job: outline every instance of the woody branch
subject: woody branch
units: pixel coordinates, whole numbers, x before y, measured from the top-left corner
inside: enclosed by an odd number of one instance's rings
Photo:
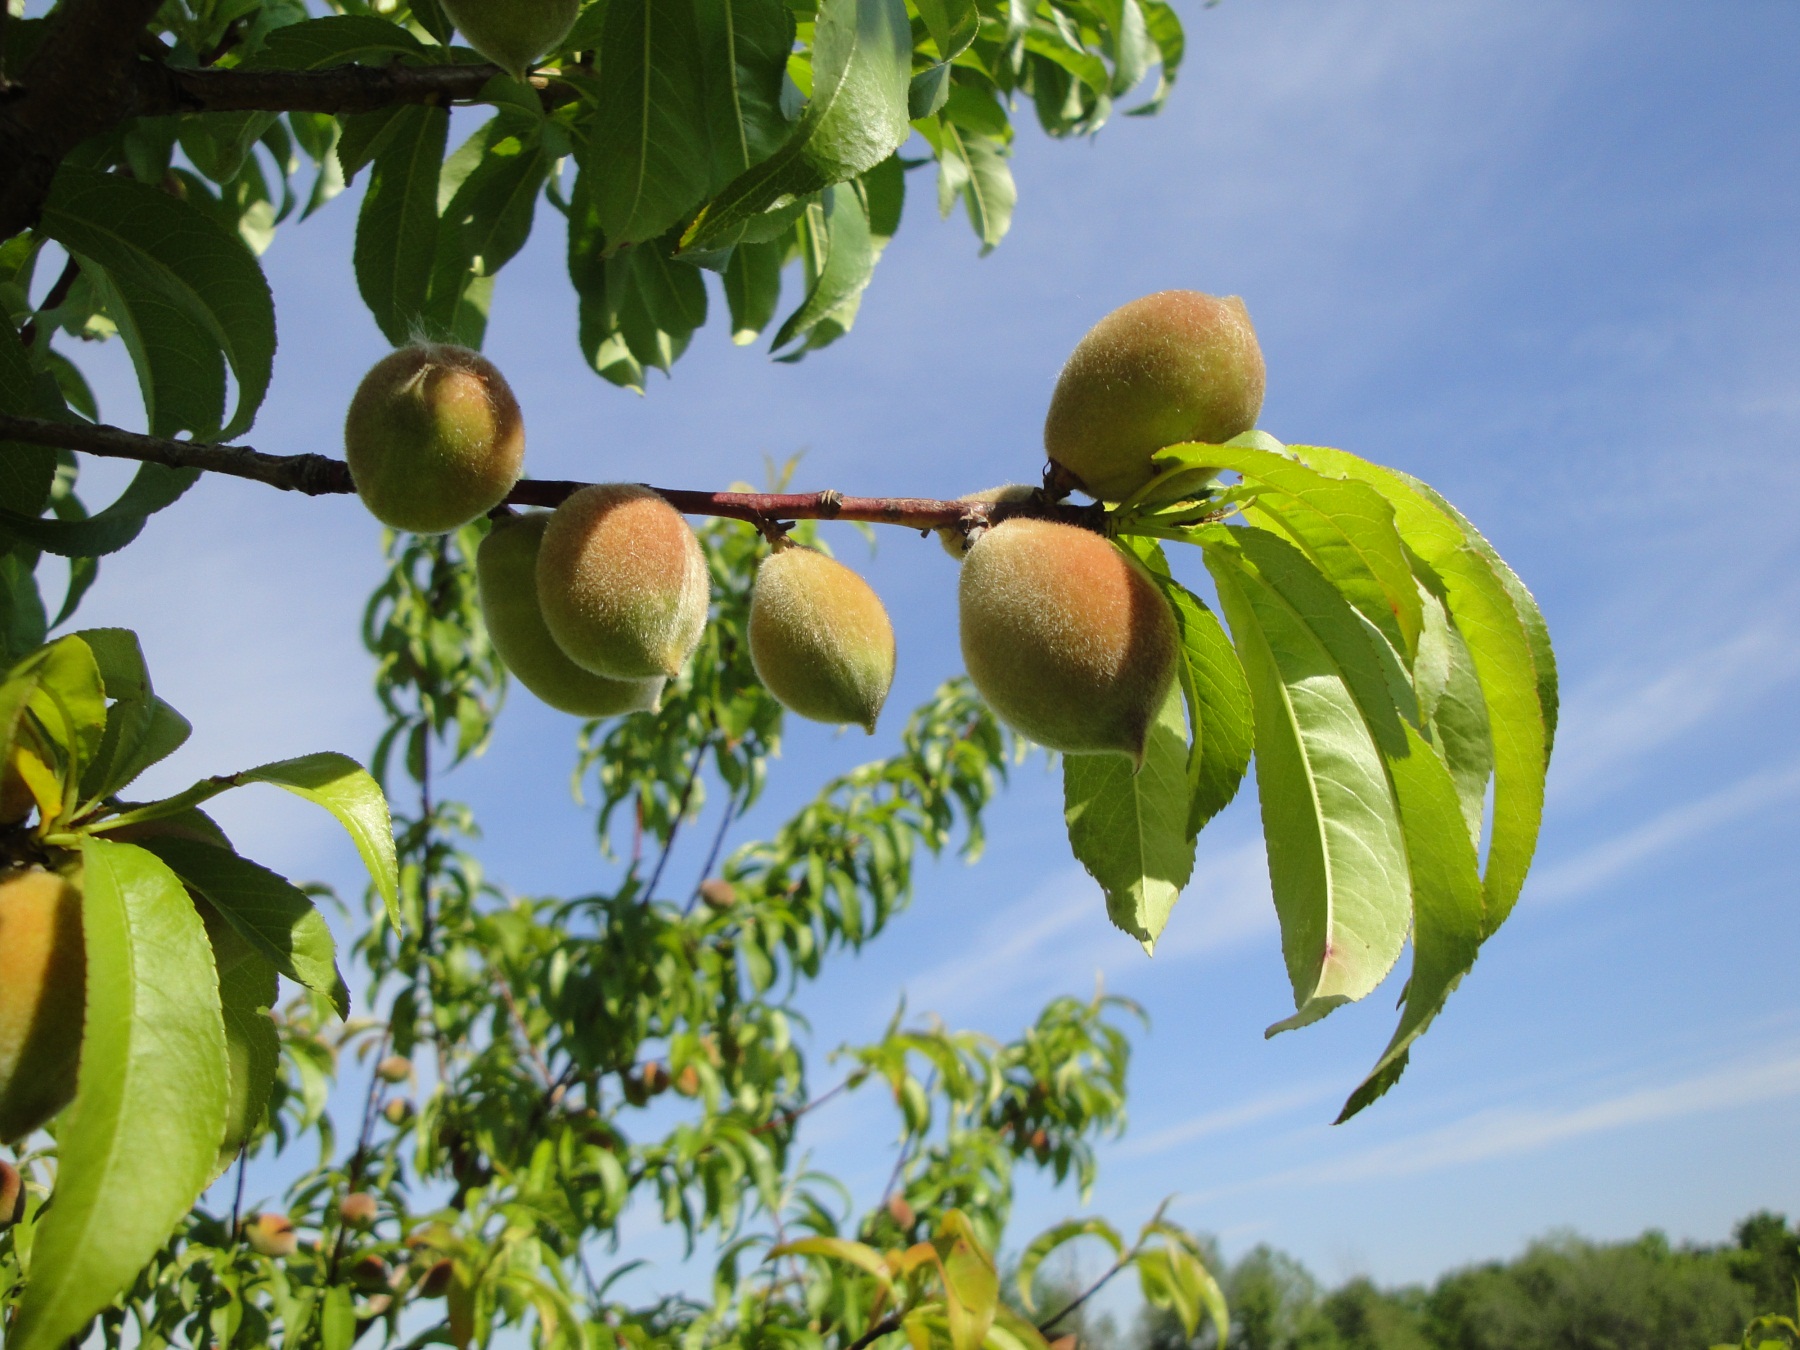
[[[717,492],[654,488],[683,514],[735,518],[766,528],[778,521],[806,519],[840,520],[894,525],[921,530],[944,528],[972,529],[1018,515],[1055,519],[1093,528],[1100,522],[1100,508],[1050,501],[1046,496],[1022,502],[995,504],[917,497],[857,497],[831,491],[804,493]],[[0,415],[0,440],[223,474],[309,495],[349,494],[355,490],[345,462],[319,454],[271,455],[240,444],[227,446],[149,436],[110,426]],[[522,480],[505,498],[508,505],[554,507],[588,483],[565,480]]]

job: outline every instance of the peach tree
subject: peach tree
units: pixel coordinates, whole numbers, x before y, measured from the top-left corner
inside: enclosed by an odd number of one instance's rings
[[[1348,1118],[1393,1085],[1432,1018],[1517,899],[1536,843],[1557,704],[1548,631],[1528,591],[1471,523],[1418,479],[1333,448],[1284,445],[1256,426],[1265,373],[1244,303],[1170,291],[1105,316],[1071,357],[1047,413],[1043,480],[970,495],[904,499],[522,478],[529,418],[479,351],[498,275],[549,213],[562,217],[582,355],[603,380],[640,389],[722,302],[733,337],[794,361],[845,336],[921,170],[991,249],[1009,228],[1011,119],[1026,107],[1055,138],[1162,105],[1183,57],[1183,25],[1163,0],[57,0],[41,17],[0,20],[0,646],[0,1143],[0,1313],[8,1346],[474,1344],[527,1334],[539,1345],[1043,1350],[1095,1288],[1127,1268],[1189,1331],[1228,1316],[1195,1238],[1156,1213],[1129,1239],[1103,1220],[1074,1221],[1017,1245],[1017,1293],[1004,1297],[997,1268],[1019,1166],[1091,1186],[1098,1140],[1123,1127],[1130,1004],[1059,997],[1010,1042],[898,1016],[882,1036],[811,1064],[796,1034],[796,994],[829,960],[875,939],[907,901],[923,856],[981,849],[984,813],[1015,755],[1033,743],[1062,755],[1069,840],[1121,930],[1152,949],[1192,871],[1197,836],[1255,766],[1275,907],[1300,1027],[1374,990],[1412,946],[1398,1029],[1342,1110]],[[207,471],[305,495],[356,492],[385,524],[386,574],[362,618],[386,725],[367,765],[334,750],[214,776],[150,802],[131,786],[183,745],[190,723],[158,695],[131,631],[75,626],[95,576]],[[874,727],[893,671],[893,631],[874,591],[818,546],[821,518],[935,530],[961,562],[962,677],[910,713],[895,752],[833,780],[763,839],[732,838],[761,795],[787,714]],[[266,455],[245,443],[273,374],[276,307],[257,258],[280,226],[322,210],[361,177],[351,269],[371,317],[397,350],[349,391],[345,455]],[[515,895],[483,873],[470,809],[444,796],[444,775],[488,744],[509,680],[580,720],[575,754],[608,868],[591,895]],[[318,906],[327,897],[238,854],[204,804],[255,783],[295,792],[342,822],[371,875],[343,948]],[[892,1097],[897,1157],[883,1194],[862,1200],[805,1167],[796,1135],[809,1110],[858,1089]],[[621,1221],[633,1205],[713,1256],[708,1289],[633,1300]],[[109,424],[71,352],[116,337],[137,373],[145,430]],[[1113,1255],[1095,1287],[1040,1307],[1036,1272],[1053,1249],[1085,1238]],[[139,463],[118,499],[94,510],[78,484],[85,456]],[[248,1193],[251,1158],[281,1193]]]

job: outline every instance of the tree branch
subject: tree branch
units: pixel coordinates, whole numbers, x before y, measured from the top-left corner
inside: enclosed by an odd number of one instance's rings
[[[739,519],[767,529],[780,521],[804,519],[844,520],[893,525],[925,531],[944,527],[971,531],[1013,516],[1043,517],[1098,530],[1102,516],[1101,508],[1038,500],[1002,504],[926,498],[849,497],[837,492],[766,494],[654,488],[683,514]],[[224,474],[310,495],[347,494],[355,491],[345,462],[316,454],[273,456],[246,446],[227,446],[149,436],[105,425],[0,415],[0,442],[11,441]],[[522,480],[507,497],[509,505],[554,507],[588,483],[563,480]]]
[[[54,13],[44,37],[0,111],[0,239],[7,239],[36,222],[57,169],[66,154],[83,141],[115,126],[128,114],[134,95],[138,37],[157,9],[160,0],[65,0]]]
[[[142,61],[136,69],[134,94],[125,115],[147,116],[208,111],[299,111],[332,114],[367,112],[400,104],[432,104],[478,99],[486,85],[502,71],[493,64],[425,66],[347,64],[314,70],[180,68]],[[575,98],[574,92],[539,75],[530,79],[548,108]]]

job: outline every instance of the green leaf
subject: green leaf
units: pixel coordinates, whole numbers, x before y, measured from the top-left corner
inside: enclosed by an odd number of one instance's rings
[[[1333,448],[1291,447],[1302,459],[1325,472],[1340,473],[1371,483],[1393,503],[1402,538],[1441,581],[1447,606],[1467,644],[1487,706],[1494,758],[1494,804],[1485,871],[1487,932],[1495,931],[1516,902],[1532,859],[1541,822],[1556,695],[1555,672],[1540,614],[1521,584],[1497,570],[1492,548],[1417,481]]]
[[[1264,575],[1261,565],[1285,553],[1305,567],[1299,552],[1264,532],[1234,527],[1211,532],[1204,549],[1248,680],[1254,709],[1257,780],[1273,891],[1297,1013],[1270,1032],[1314,1021],[1341,1004],[1361,998],[1381,982],[1399,955],[1411,913],[1405,844],[1386,770],[1356,690],[1378,705],[1384,681],[1373,645],[1360,632],[1335,629],[1328,646],[1303,612]],[[1265,545],[1255,562],[1245,556],[1244,543],[1258,534]],[[1384,736],[1392,742],[1400,720],[1390,705]]]
[[[1439,597],[1428,591],[1426,634],[1420,643],[1420,662],[1424,663],[1428,646],[1442,656],[1442,679],[1427,711],[1422,690],[1420,706],[1426,717],[1426,729],[1438,753],[1448,767],[1460,798],[1465,824],[1472,842],[1479,846],[1485,810],[1487,786],[1493,774],[1494,760],[1488,711],[1474,663],[1467,644]]]
[[[609,0],[601,44],[602,68],[596,108],[580,161],[608,251],[657,237],[698,204],[709,188],[711,162],[699,32],[693,5],[679,0]]]
[[[774,351],[809,333],[822,321],[858,299],[871,278],[876,259],[863,200],[853,185],[842,185],[825,189],[819,202],[808,207],[804,220],[803,239],[810,284],[806,298],[784,322],[770,346]]]
[[[945,117],[921,121],[917,127],[935,151],[939,165],[940,212],[947,216],[959,195],[964,201],[971,224],[983,244],[983,256],[997,246],[1009,229],[1017,197],[1004,143],[996,138],[967,131]]]
[[[219,991],[228,1065],[228,1096],[225,1134],[214,1164],[215,1174],[224,1170],[263,1123],[279,1064],[280,1051],[279,1034],[269,1014],[278,992],[275,967],[260,954],[246,953],[237,961],[219,969]]]
[[[64,785],[64,814],[76,806],[77,787],[88,765],[95,759],[103,744],[107,713],[101,674],[88,645],[78,637],[69,636],[45,648],[38,685],[28,703],[41,728],[61,754]]]
[[[779,302],[784,247],[778,242],[760,243],[743,242],[737,245],[723,275],[723,286],[730,312],[733,344],[746,345],[754,341],[773,319]]]
[[[1329,477],[1283,453],[1247,446],[1180,445],[1163,450],[1154,457],[1162,471],[1146,491],[1174,493],[1219,469],[1231,470],[1272,490],[1257,494],[1244,514],[1252,524],[1274,527],[1301,548],[1333,585],[1374,624],[1410,665],[1423,623],[1421,599],[1395,522],[1393,506],[1374,487],[1350,479]]]
[[[979,30],[980,14],[975,0],[916,0],[916,6],[930,36],[937,48],[940,62],[947,63],[959,55],[973,43]]]
[[[1415,728],[1403,724],[1408,744],[1405,756],[1389,756],[1389,769],[1400,810],[1411,882],[1413,963],[1405,989],[1400,1024],[1376,1066],[1347,1101],[1337,1121],[1345,1121],[1390,1088],[1406,1067],[1410,1045],[1425,1031],[1463,975],[1472,967],[1484,933],[1484,898],[1473,839],[1464,822],[1462,808],[1450,772]]]
[[[965,1215],[953,1209],[945,1217],[944,1226],[934,1244],[939,1253],[946,1296],[946,1315],[952,1350],[979,1350],[993,1323],[999,1300],[999,1278],[992,1261],[977,1243]]]
[[[1197,836],[1204,826],[1234,798],[1246,772],[1253,747],[1254,719],[1248,686],[1238,657],[1216,615],[1195,595],[1171,577],[1161,549],[1148,539],[1121,539],[1140,558],[1172,609],[1178,632],[1178,674],[1186,703],[1191,736],[1188,766],[1190,800],[1188,826],[1189,836]]]
[[[694,0],[704,75],[705,115],[710,147],[711,176],[706,191],[716,193],[738,176],[776,153],[791,129],[781,110],[781,93],[788,58],[794,47],[794,19],[783,0]]]
[[[69,557],[101,556],[118,551],[138,537],[148,516],[172,504],[199,478],[199,471],[142,463],[122,495],[97,514],[80,519],[32,518],[8,511],[0,511],[0,530],[47,552]]]
[[[1136,771],[1128,756],[1111,754],[1067,755],[1063,758],[1065,817],[1074,854],[1105,891],[1109,918],[1151,950],[1192,870],[1195,843],[1188,829],[1187,742],[1180,691],[1172,688],[1149,734],[1143,765]]]
[[[57,467],[56,451],[48,447],[0,440],[0,507],[19,515],[35,517],[48,505]],[[40,411],[36,379],[18,333],[9,324],[0,324],[0,411],[15,415],[38,415]]]
[[[773,1261],[785,1256],[796,1255],[816,1256],[846,1262],[866,1272],[884,1286],[891,1287],[892,1278],[879,1252],[865,1244],[840,1238],[818,1236],[799,1239],[771,1248],[767,1255],[768,1260]]]
[[[141,701],[150,698],[152,690],[146,662],[137,636],[132,630],[121,628],[94,628],[81,630],[71,635],[81,639],[91,651],[108,699]]]
[[[704,251],[734,241],[739,227],[785,198],[804,196],[862,173],[888,157],[909,135],[907,98],[912,58],[911,28],[903,0],[822,0],[817,14],[812,53],[813,94],[785,143],[772,156],[735,178],[703,210],[681,239],[683,247]]]
[[[281,876],[229,850],[188,838],[165,835],[140,840],[140,846],[156,854],[194,891],[206,898],[244,939],[281,974],[333,1000],[341,1016],[348,1012],[348,993],[336,964],[335,942],[326,921],[305,893]]]
[[[257,51],[244,62],[244,68],[315,69],[357,62],[379,66],[396,55],[423,56],[428,49],[401,25],[369,14],[357,15],[333,15],[284,26],[269,34]]]
[[[359,216],[353,254],[358,289],[384,335],[397,347],[409,340],[424,318],[437,249],[438,229],[438,185],[450,119],[446,109],[411,105],[393,114],[391,131],[373,158],[371,176]]]
[[[399,927],[397,863],[389,808],[378,784],[354,759],[334,752],[321,752],[254,768],[239,776],[241,781],[272,783],[319,805],[335,816],[352,838],[395,926]]]
[[[98,750],[81,781],[81,798],[86,801],[97,801],[118,792],[148,769],[180,748],[191,734],[191,724],[176,710],[156,696],[147,699],[116,702],[107,714],[105,733]]]
[[[1179,16],[1165,0],[1140,0],[1145,19],[1147,32],[1157,49],[1160,68],[1158,85],[1149,101],[1128,111],[1128,115],[1137,116],[1153,115],[1161,110],[1171,92],[1185,53],[1185,36]]]
[[[1016,1286],[1021,1303],[1027,1313],[1036,1313],[1033,1288],[1037,1271],[1044,1261],[1052,1252],[1069,1242],[1084,1236],[1097,1237],[1107,1244],[1118,1257],[1124,1250],[1123,1240],[1111,1225],[1100,1219],[1071,1219],[1057,1225],[1036,1237],[1020,1257],[1015,1277]]]
[[[77,1095],[59,1130],[56,1201],[36,1234],[31,1277],[7,1340],[13,1350],[55,1350],[126,1286],[166,1239],[212,1175],[226,1117],[228,1070],[218,984],[203,924],[177,878],[153,856],[133,846],[89,837],[81,841],[88,995]]]
[[[202,439],[235,437],[251,425],[268,387],[275,347],[273,300],[258,263],[241,239],[192,205],[134,180],[65,163],[59,170],[43,213],[40,230],[109,278],[128,314],[115,316],[137,368],[153,434],[170,435],[183,429]],[[239,388],[233,416],[221,428],[218,415],[203,416],[213,397],[209,364],[220,354],[228,361]],[[146,337],[180,331],[201,345],[189,353],[154,352],[144,345]],[[170,413],[162,400],[166,391],[179,391],[180,416]],[[194,363],[187,372],[176,372],[177,356]]]
[[[1136,1258],[1142,1291],[1147,1302],[1174,1313],[1190,1340],[1196,1335],[1203,1312],[1210,1317],[1219,1345],[1227,1344],[1229,1317],[1224,1296],[1215,1279],[1193,1252],[1180,1245],[1172,1244],[1142,1252]]]

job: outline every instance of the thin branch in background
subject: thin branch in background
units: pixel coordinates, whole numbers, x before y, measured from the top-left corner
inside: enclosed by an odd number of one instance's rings
[[[810,1112],[822,1106],[850,1087],[850,1080],[846,1079],[814,1099],[752,1128],[750,1134],[761,1134],[791,1124]]]
[[[1046,1334],[1059,1322],[1080,1308],[1113,1278],[1139,1255],[1147,1238],[1155,1225],[1161,1222],[1171,1200],[1165,1199],[1159,1206],[1137,1242],[1131,1247],[1119,1255],[1114,1264],[1109,1268],[1090,1286],[1054,1314],[1037,1323],[1037,1330]]]
[[[510,1019],[545,1086],[546,1104],[553,1105],[560,1090],[558,1082],[531,1036],[525,1023],[510,985],[499,972],[493,972],[493,982],[507,1008]]]
[[[372,1071],[365,1100],[358,1142],[347,1169],[345,1195],[359,1189],[385,1084],[379,1072]],[[338,1215],[338,1224],[326,1278],[327,1286],[335,1284],[349,1228]],[[384,1030],[376,1061],[377,1067],[386,1056],[393,1040],[391,1022]]]
[[[719,857],[728,829],[734,818],[737,802],[734,794],[726,800],[722,818],[714,834],[707,856],[685,908],[683,914],[691,914],[701,897],[703,885],[711,875]]]
[[[875,1341],[900,1329],[902,1324],[902,1313],[895,1312],[876,1324],[861,1336],[844,1348],[844,1350],[864,1350]]]
[[[701,761],[711,742],[710,733],[699,742],[689,763],[686,778],[672,820],[657,861],[645,889],[645,899],[653,899],[658,884],[671,854],[699,774]]]
[[[240,1146],[237,1161],[237,1170],[231,1214],[231,1242],[234,1246],[241,1240],[239,1231],[241,1223],[242,1204],[245,1191],[247,1159],[247,1146]]]

